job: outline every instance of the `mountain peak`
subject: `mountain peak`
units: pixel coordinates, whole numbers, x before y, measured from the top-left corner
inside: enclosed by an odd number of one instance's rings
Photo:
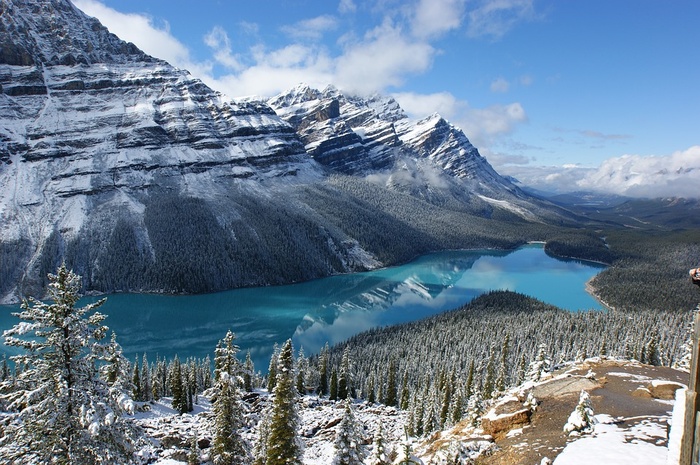
[[[106,29],[97,19],[89,17],[66,0],[0,0],[0,63],[19,66],[48,65],[85,65],[99,63],[156,62],[158,61],[138,49],[134,44],[123,41]]]

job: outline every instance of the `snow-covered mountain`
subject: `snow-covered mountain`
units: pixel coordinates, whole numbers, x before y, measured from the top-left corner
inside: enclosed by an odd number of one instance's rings
[[[462,131],[436,113],[418,121],[410,120],[393,98],[377,95],[367,98],[346,95],[332,86],[320,91],[303,84],[269,100],[268,104],[284,119],[294,126],[305,144],[307,151],[316,161],[337,171],[353,175],[384,174],[387,186],[425,194],[432,190],[444,189],[452,181],[458,181],[459,190],[496,198],[522,198],[527,197],[507,179],[499,175],[471,143]]]
[[[329,87],[322,92],[301,86],[266,102],[231,99],[207,87],[188,73],[148,55],[113,34],[65,0],[0,0],[0,301],[41,292],[48,274],[63,260],[84,277],[86,290],[119,291],[205,292],[239,286],[285,283],[341,272],[361,270],[405,260],[425,251],[451,247],[508,247],[524,240],[523,233],[506,233],[485,223],[488,218],[560,222],[567,214],[529,196],[495,172],[462,132],[436,114],[418,122],[408,120],[395,100],[383,97],[358,98]]]

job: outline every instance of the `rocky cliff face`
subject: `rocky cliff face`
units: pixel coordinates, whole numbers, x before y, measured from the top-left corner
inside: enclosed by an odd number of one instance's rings
[[[359,176],[381,175],[387,186],[427,198],[435,191],[453,185],[457,190],[496,199],[521,199],[526,197],[517,187],[496,172],[471,143],[463,132],[437,114],[415,121],[409,119],[394,99],[380,96],[365,98],[346,95],[331,86],[321,91],[301,85],[269,100],[268,104],[284,119],[294,127],[304,142],[307,151],[319,163],[339,172]]]
[[[0,9],[0,210],[3,219],[0,230],[3,242],[29,242],[23,255],[30,269],[38,267],[42,249],[53,233],[62,236],[61,244],[84,234],[90,227],[106,238],[119,216],[139,216],[154,191],[173,196],[224,198],[234,188],[246,183],[256,185],[278,178],[317,179],[319,171],[316,163],[310,160],[292,127],[278,117],[270,107],[258,102],[237,102],[220,95],[190,75],[144,53],[108,32],[96,19],[89,18],[65,0],[1,0]],[[6,292],[12,286],[0,283]]]

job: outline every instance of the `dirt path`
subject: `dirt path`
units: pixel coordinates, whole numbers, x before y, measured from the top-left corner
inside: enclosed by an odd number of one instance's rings
[[[535,465],[540,463],[543,457],[555,459],[571,439],[563,433],[562,429],[578,402],[581,384],[587,382],[595,414],[607,414],[615,418],[615,424],[622,428],[630,427],[644,421],[650,421],[662,424],[666,428],[673,406],[671,400],[659,400],[648,397],[639,397],[639,391],[633,395],[637,388],[645,386],[653,380],[662,380],[687,384],[688,374],[665,367],[656,367],[627,362],[605,361],[598,363],[589,363],[569,372],[572,377],[555,380],[536,389],[535,393],[540,403],[531,418],[531,424],[519,430],[514,430],[503,438],[497,438],[496,443],[501,450],[490,456],[479,459],[477,463],[483,465]],[[582,378],[590,371],[594,374],[591,379]]]

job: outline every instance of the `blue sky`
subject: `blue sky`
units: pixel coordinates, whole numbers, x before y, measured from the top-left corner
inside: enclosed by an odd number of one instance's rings
[[[552,190],[590,189],[632,195],[698,197],[700,182],[700,1],[694,0],[297,0],[247,2],[228,0],[72,0],[82,10],[100,19],[111,31],[150,53],[188,71],[231,97],[257,95],[270,97],[301,82],[320,88],[330,84],[357,94],[377,92],[394,95],[411,117],[418,118],[437,112],[462,129],[500,173],[512,175],[531,185]]]

